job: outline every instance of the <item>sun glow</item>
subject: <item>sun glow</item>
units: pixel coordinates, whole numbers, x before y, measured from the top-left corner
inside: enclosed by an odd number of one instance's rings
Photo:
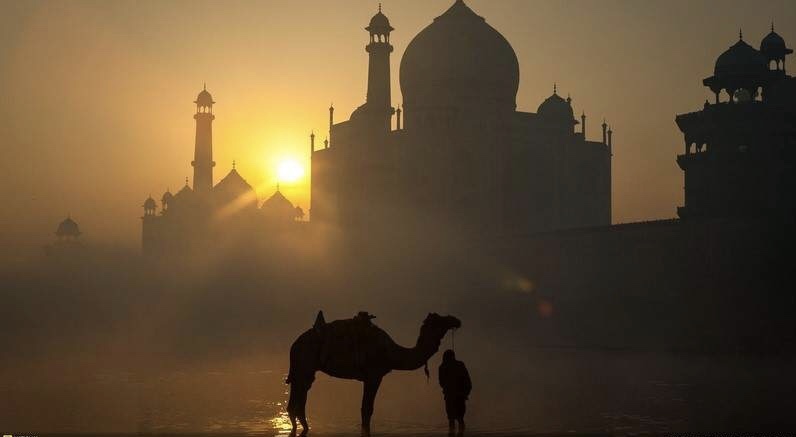
[[[300,164],[294,160],[290,159],[287,159],[280,162],[278,166],[277,172],[278,180],[281,182],[296,182],[304,176],[304,170]]]

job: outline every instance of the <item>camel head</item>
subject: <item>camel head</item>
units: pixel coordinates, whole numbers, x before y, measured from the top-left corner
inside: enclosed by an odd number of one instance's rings
[[[428,334],[435,337],[441,338],[451,329],[457,329],[461,327],[461,322],[458,318],[449,315],[443,316],[436,313],[429,313],[423,323],[421,331],[424,331]]]

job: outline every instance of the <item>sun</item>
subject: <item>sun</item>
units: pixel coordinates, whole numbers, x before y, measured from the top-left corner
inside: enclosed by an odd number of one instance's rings
[[[304,170],[299,163],[292,159],[285,159],[280,162],[278,166],[277,172],[278,180],[281,182],[289,182],[287,183],[296,182],[304,176]]]

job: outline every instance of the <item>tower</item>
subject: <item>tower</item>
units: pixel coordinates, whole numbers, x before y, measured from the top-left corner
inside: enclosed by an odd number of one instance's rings
[[[390,25],[388,18],[383,14],[380,5],[377,14],[373,16],[365,30],[369,31],[370,41],[366,48],[369,58],[368,82],[366,102],[366,107],[375,117],[384,118],[386,130],[390,129],[390,120],[394,110],[391,106],[390,55],[394,49],[390,42],[390,32],[395,29]]]
[[[783,39],[772,31],[762,40],[760,52],[745,42],[741,33],[738,41],[716,59],[713,75],[703,80],[703,84],[715,93],[715,103],[706,103],[701,110],[678,115],[675,120],[684,138],[684,153],[677,156],[677,162],[684,175],[684,205],[678,208],[678,214],[682,219],[707,218],[789,216],[796,210],[796,179],[792,170],[796,157],[793,151],[793,140],[796,136],[796,121],[793,98],[796,81],[784,72],[784,59],[790,52]],[[762,87],[764,93],[758,99],[758,92]],[[723,92],[727,99],[720,98]]]
[[[210,93],[205,88],[198,94],[197,99],[194,103],[196,104],[196,111],[194,118],[196,121],[196,130],[194,159],[191,164],[194,169],[194,184],[193,191],[199,194],[209,193],[213,186],[213,168],[215,165],[212,155],[212,123],[215,118],[213,111],[213,106],[214,102]]]

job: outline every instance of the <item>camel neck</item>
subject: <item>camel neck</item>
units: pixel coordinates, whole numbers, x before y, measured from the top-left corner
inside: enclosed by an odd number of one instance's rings
[[[396,370],[415,370],[423,366],[428,360],[432,356],[438,351],[442,337],[428,333],[424,333],[421,328],[421,332],[414,347],[410,348],[403,347],[396,344],[392,354],[393,368]]]

